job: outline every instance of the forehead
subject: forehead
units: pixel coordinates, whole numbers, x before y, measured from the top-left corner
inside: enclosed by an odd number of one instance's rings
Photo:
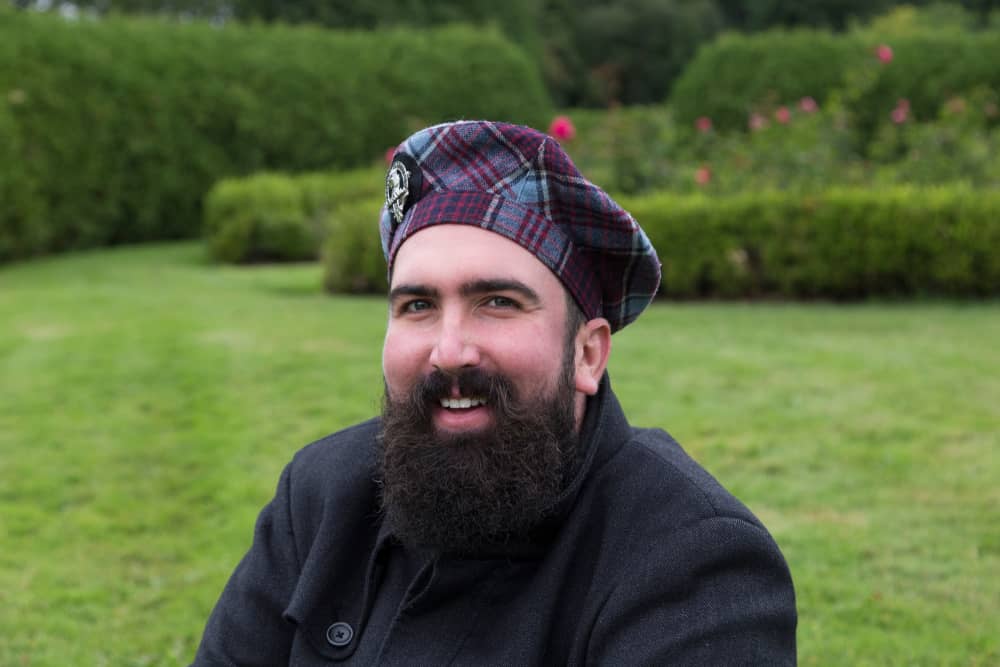
[[[563,291],[563,286],[556,276],[530,252],[516,243],[494,232],[466,224],[440,224],[425,228],[406,239],[397,252],[392,270],[391,282],[393,286],[402,283],[432,283],[463,282],[476,279],[508,278],[522,281],[536,289]]]

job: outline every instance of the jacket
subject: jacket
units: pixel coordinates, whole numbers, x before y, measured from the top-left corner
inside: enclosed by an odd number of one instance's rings
[[[471,665],[790,665],[796,662],[796,612],[791,574],[776,544],[758,519],[683,451],[667,432],[630,427],[605,375],[598,395],[589,400],[581,441],[581,461],[554,514],[530,540],[473,557],[409,553],[380,522],[374,476],[377,418],[326,437],[300,450],[283,471],[274,497],[258,517],[252,546],[233,573],[209,619],[195,659],[195,666]]]

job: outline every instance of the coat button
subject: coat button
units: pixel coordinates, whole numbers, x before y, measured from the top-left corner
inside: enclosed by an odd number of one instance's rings
[[[326,638],[329,644],[335,647],[342,647],[348,645],[352,640],[354,632],[352,628],[349,624],[342,622],[336,622],[329,626],[326,632]]]

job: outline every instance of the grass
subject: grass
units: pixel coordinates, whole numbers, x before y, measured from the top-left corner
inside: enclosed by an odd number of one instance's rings
[[[280,470],[299,446],[377,411],[385,306],[379,298],[330,298],[320,294],[318,266],[222,268],[207,264],[198,245],[182,243],[88,253],[0,267],[0,665],[175,665],[190,662],[209,610],[250,539],[255,514],[271,495]],[[1000,304],[927,303],[911,305],[657,304],[634,326],[616,335],[611,370],[614,385],[634,424],[665,426],[707,467],[766,521],[787,556],[798,588],[800,662],[805,665],[981,665],[1000,664],[1000,462]]]

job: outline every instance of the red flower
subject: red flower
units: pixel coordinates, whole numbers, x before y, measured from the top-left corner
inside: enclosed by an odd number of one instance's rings
[[[697,169],[695,173],[695,181],[700,186],[704,186],[710,183],[712,176],[712,172],[709,166],[703,165]]]
[[[883,44],[875,48],[875,54],[879,61],[886,64],[893,60],[893,52],[890,46]]]
[[[548,130],[549,134],[561,142],[566,141],[572,141],[576,134],[575,128],[569,116],[561,115],[554,118],[551,123]]]
[[[791,113],[789,109],[785,106],[781,106],[776,110],[774,115],[776,120],[781,124],[789,124],[791,117]]]
[[[385,151],[384,158],[385,163],[387,166],[391,164],[396,148],[394,147],[390,147]]]
[[[802,97],[799,103],[799,107],[803,112],[808,113],[813,113],[818,111],[818,105],[816,101],[810,96]]]
[[[710,132],[713,126],[712,122],[710,118],[706,116],[701,116],[696,119],[695,125],[698,131],[704,133]]]

